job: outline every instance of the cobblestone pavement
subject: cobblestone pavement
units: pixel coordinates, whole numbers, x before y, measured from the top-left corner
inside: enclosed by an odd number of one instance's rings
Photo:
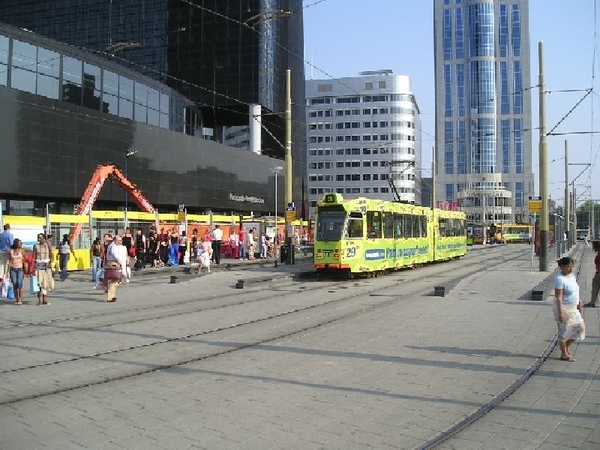
[[[118,303],[108,305],[86,280],[87,274],[75,274],[50,294],[50,307],[34,307],[33,297],[26,295],[22,308],[0,302],[0,344],[3,356],[0,375],[0,449],[73,448],[112,449],[319,449],[420,448],[475,412],[521,378],[551,346],[556,329],[552,313],[552,297],[540,302],[529,301],[529,291],[551,273],[530,271],[529,247],[511,245],[495,250],[494,255],[509,258],[500,268],[467,276],[445,297],[432,297],[432,277],[403,284],[409,273],[311,291],[308,283],[289,283],[285,277],[307,266],[230,267],[202,277],[188,276],[180,269],[134,275],[131,285],[120,288]],[[600,322],[597,308],[585,311],[587,338],[575,346],[576,363],[560,362],[557,349],[521,388],[469,427],[439,444],[443,448],[600,448],[600,384],[598,380]],[[588,300],[593,272],[593,253],[588,249],[578,256],[583,299]],[[140,353],[111,353],[76,364],[43,365],[48,358],[69,359],[139,344]],[[323,297],[347,296],[350,291],[357,293],[352,299],[320,310],[301,309]],[[98,382],[62,392],[66,380],[97,380],[99,367],[106,380],[124,373],[117,381]],[[249,300],[233,308],[218,308],[219,303],[235,295]],[[204,305],[215,308],[200,312],[187,301],[201,291]],[[302,312],[287,316],[270,312],[282,304]],[[28,393],[45,392],[53,385],[58,393],[14,401]],[[297,333],[298,322],[318,323],[326,324]],[[242,294],[233,285],[243,277],[249,284]],[[172,340],[192,330],[199,331],[188,339]],[[141,367],[149,369],[144,375],[126,376]],[[191,362],[169,366],[168,361],[189,358]],[[452,262],[440,266],[450,274],[456,269]],[[279,298],[262,302],[256,300],[279,292]],[[168,283],[173,272],[179,277],[177,285]],[[344,319],[325,323],[327,314]],[[357,313],[342,315],[342,310],[353,307]],[[222,325],[244,323],[248,326],[228,328]],[[39,364],[37,371],[18,371]],[[201,333],[221,326],[219,333]],[[272,314],[268,322],[254,319]],[[221,356],[202,357],[218,350]],[[163,339],[167,345],[148,344]],[[162,319],[151,316],[160,310]],[[413,273],[428,273],[428,267]],[[116,324],[114,311],[122,321]]]

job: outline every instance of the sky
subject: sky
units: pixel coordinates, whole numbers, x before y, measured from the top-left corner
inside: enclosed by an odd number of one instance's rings
[[[539,78],[538,43],[543,41],[543,69],[546,93],[546,130],[568,135],[547,136],[549,190],[550,198],[562,204],[564,197],[565,169],[565,140],[568,147],[568,178],[570,183],[577,177],[575,184],[579,204],[591,198],[600,204],[600,134],[590,134],[600,130],[600,96],[594,91],[582,100],[588,88],[600,89],[596,80],[600,72],[599,42],[595,33],[599,33],[600,0],[529,0],[529,15],[531,55],[531,78],[529,86],[537,86]],[[431,149],[435,143],[435,114],[433,32],[433,0],[304,0],[305,60],[313,65],[306,64],[305,78],[324,79],[358,76],[359,71],[390,69],[397,75],[410,76],[412,89],[421,110],[422,130],[423,168],[431,168]],[[539,195],[539,90],[535,88],[531,90],[533,131],[531,135],[532,161],[537,195]],[[572,114],[567,113],[581,101]],[[430,171],[424,171],[424,176],[430,176]]]

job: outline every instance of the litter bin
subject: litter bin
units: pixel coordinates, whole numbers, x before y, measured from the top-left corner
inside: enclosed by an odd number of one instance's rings
[[[281,245],[280,248],[280,262],[283,264],[288,264],[288,259],[290,256],[289,254],[290,250],[290,246],[286,245]],[[292,245],[291,248],[292,248],[291,259],[291,265],[295,265],[294,245]]]

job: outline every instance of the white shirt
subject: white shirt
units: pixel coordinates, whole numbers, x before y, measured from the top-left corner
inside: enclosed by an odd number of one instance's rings
[[[106,253],[106,257],[107,261],[115,261],[119,263],[122,269],[126,268],[128,256],[127,253],[127,248],[123,245],[112,242],[108,247]]]
[[[221,241],[223,236],[223,231],[219,228],[215,228],[212,232],[212,240],[219,241]]]

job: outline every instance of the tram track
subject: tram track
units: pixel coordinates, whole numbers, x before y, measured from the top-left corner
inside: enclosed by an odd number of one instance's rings
[[[126,314],[136,314],[152,312],[164,309],[171,311],[176,308],[192,305],[191,309],[178,312],[172,312],[155,316],[151,316],[133,320],[129,319],[114,321],[87,329],[95,329],[128,323],[133,323],[165,318],[235,306],[258,301],[268,301],[278,297],[281,293],[275,293],[253,300],[234,301],[212,307],[198,309],[199,302],[208,302],[212,300],[222,300],[223,294],[214,294],[207,297],[195,297],[174,301],[168,304],[149,305],[117,311],[110,313],[102,312],[73,316],[68,316],[36,322],[29,322],[0,326],[0,342],[36,336],[43,337],[65,333],[82,331],[82,328],[70,328],[65,330],[47,331],[40,333],[20,335],[16,336],[12,335],[7,337],[1,334],[6,330],[17,329],[22,330],[34,326],[59,325],[66,322],[70,326],[78,321],[91,320],[102,318],[109,318]],[[407,281],[419,280],[426,276],[419,276],[419,270],[444,264],[449,262],[442,262],[417,269],[405,269],[389,272],[387,276],[392,275],[411,273],[416,274]],[[357,278],[349,280],[334,281],[330,278],[322,277],[318,279],[306,279],[310,285],[310,281],[323,283],[332,281],[332,287],[343,286],[366,279],[364,278]],[[228,298],[234,298],[247,297],[248,289],[243,290],[232,290],[227,293]],[[297,283],[290,275],[275,277],[270,280],[270,284],[284,280],[289,280],[287,285],[292,286]],[[256,279],[246,279],[250,288],[259,282],[264,281],[266,277],[256,277]],[[477,265],[484,259],[476,257],[475,260],[467,262],[465,266]],[[313,288],[303,288],[305,293],[321,287],[317,286]]]
[[[66,383],[58,387],[47,386],[37,392],[1,399],[0,404],[9,404],[29,399],[56,394],[86,387],[120,380],[205,360],[303,333],[337,322],[343,321],[389,305],[422,291],[425,287],[419,283],[439,272],[445,272],[444,266],[434,265],[430,269],[411,272],[414,276],[407,280],[401,280],[412,283],[403,285],[402,293],[384,297],[381,292],[397,286],[399,277],[387,277],[379,279],[375,287],[366,281],[357,292],[347,293],[348,281],[335,283],[324,286],[321,282],[309,291],[324,289],[330,293],[345,291],[344,294],[329,300],[316,302],[300,307],[295,307],[266,314],[260,314],[253,318],[231,324],[209,328],[197,332],[183,334],[161,339],[156,339],[137,345],[129,345],[87,354],[52,360],[11,369],[0,372],[4,378],[12,376],[27,377],[29,373],[57,366],[78,364],[88,361],[101,361],[130,354],[133,360],[146,360],[148,350],[161,346],[190,342],[205,336],[216,335],[257,325],[312,313],[311,320],[298,319],[294,321],[296,326],[284,333],[258,333],[256,338],[242,345],[231,345],[217,351],[208,351],[204,354],[185,357],[175,357],[172,361],[149,363],[142,369],[138,368],[111,376],[93,376],[84,381]],[[490,270],[510,260],[513,256],[506,256],[495,259],[486,267],[482,267],[482,263],[486,259],[481,257],[465,262],[460,268],[455,267],[454,274],[459,278],[471,275],[481,270]],[[253,304],[268,299],[262,298],[243,302],[238,302],[221,305],[213,310]],[[158,320],[192,314],[188,311],[170,315],[166,314],[146,320]],[[349,305],[348,301],[358,297],[369,298],[368,304]],[[208,313],[208,309],[197,309],[194,313]],[[307,289],[296,292],[306,297]],[[281,296],[275,292],[269,299]],[[406,278],[406,273],[396,272]],[[96,329],[112,326],[113,325],[104,325]]]

